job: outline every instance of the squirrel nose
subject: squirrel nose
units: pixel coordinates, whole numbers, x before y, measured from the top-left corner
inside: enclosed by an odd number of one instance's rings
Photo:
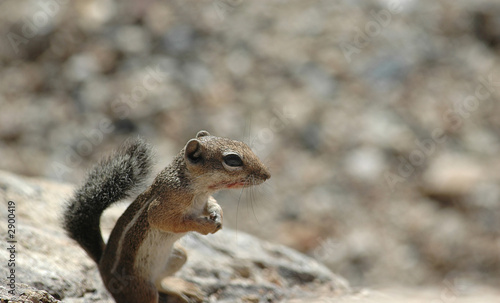
[[[263,179],[266,180],[270,179],[271,177],[270,171],[265,167],[261,169],[261,173],[260,173]]]

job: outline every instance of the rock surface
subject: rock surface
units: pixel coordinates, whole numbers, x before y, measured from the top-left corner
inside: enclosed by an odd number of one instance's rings
[[[15,296],[9,294],[9,281],[4,279],[10,274],[4,265],[0,272],[1,278],[0,299],[15,302],[85,302],[113,302],[110,296],[103,287],[95,265],[79,246],[67,237],[59,225],[59,213],[64,201],[72,192],[72,186],[64,184],[24,178],[0,170],[0,199],[5,202],[14,200],[16,217],[15,234],[16,242],[15,263]],[[293,299],[308,298],[320,291],[334,297],[347,293],[349,289],[347,282],[313,259],[283,246],[271,244],[244,233],[225,229],[213,235],[203,236],[193,233],[188,235],[181,240],[189,255],[188,262],[178,274],[181,278],[191,281],[199,285],[207,295],[205,302],[276,302]],[[107,211],[102,223],[108,231],[125,206],[125,204]],[[0,233],[6,235],[7,211],[2,211]],[[0,252],[1,260],[8,260],[10,253],[3,248]]]

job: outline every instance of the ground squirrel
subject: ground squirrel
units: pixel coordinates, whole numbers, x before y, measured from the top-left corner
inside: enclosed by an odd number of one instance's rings
[[[149,146],[139,139],[128,143],[114,155],[95,166],[90,172],[84,185],[76,191],[74,197],[69,200],[64,210],[64,228],[70,237],[77,241],[97,264],[104,284],[118,303],[157,303],[159,299],[159,292],[174,295],[186,302],[203,300],[202,295],[196,286],[182,280],[170,277],[186,262],[186,255],[183,249],[175,242],[187,232],[195,231],[205,235],[217,232],[222,226],[222,209],[211,195],[221,189],[246,187],[259,184],[270,178],[270,172],[245,143],[225,138],[212,136],[206,131],[199,131],[194,139],[189,140],[170,165],[157,175],[152,185],[139,195],[118,220],[106,245],[103,240],[100,229],[100,216],[105,209],[115,202],[131,196],[143,184],[151,169],[151,159]]]

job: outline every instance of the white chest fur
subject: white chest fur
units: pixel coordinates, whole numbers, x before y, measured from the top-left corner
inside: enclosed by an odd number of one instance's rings
[[[199,195],[195,196],[192,202],[192,206],[190,212],[193,215],[201,215],[204,211],[209,200],[210,198],[214,199],[209,195],[211,194],[201,194],[203,195]]]
[[[136,258],[135,266],[136,270],[141,276],[146,277],[154,281],[165,271],[172,249],[174,243],[186,233],[170,233],[161,231],[157,229],[150,229],[146,234],[146,236],[139,249]]]

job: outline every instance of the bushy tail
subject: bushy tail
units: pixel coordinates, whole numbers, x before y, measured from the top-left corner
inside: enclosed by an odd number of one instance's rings
[[[119,151],[97,164],[89,173],[83,186],[76,190],[73,198],[69,200],[64,210],[63,219],[63,226],[69,236],[78,242],[98,264],[105,246],[100,229],[100,217],[104,210],[117,201],[127,198],[142,187],[150,172],[152,165],[150,147],[143,141],[138,139],[126,143]]]

